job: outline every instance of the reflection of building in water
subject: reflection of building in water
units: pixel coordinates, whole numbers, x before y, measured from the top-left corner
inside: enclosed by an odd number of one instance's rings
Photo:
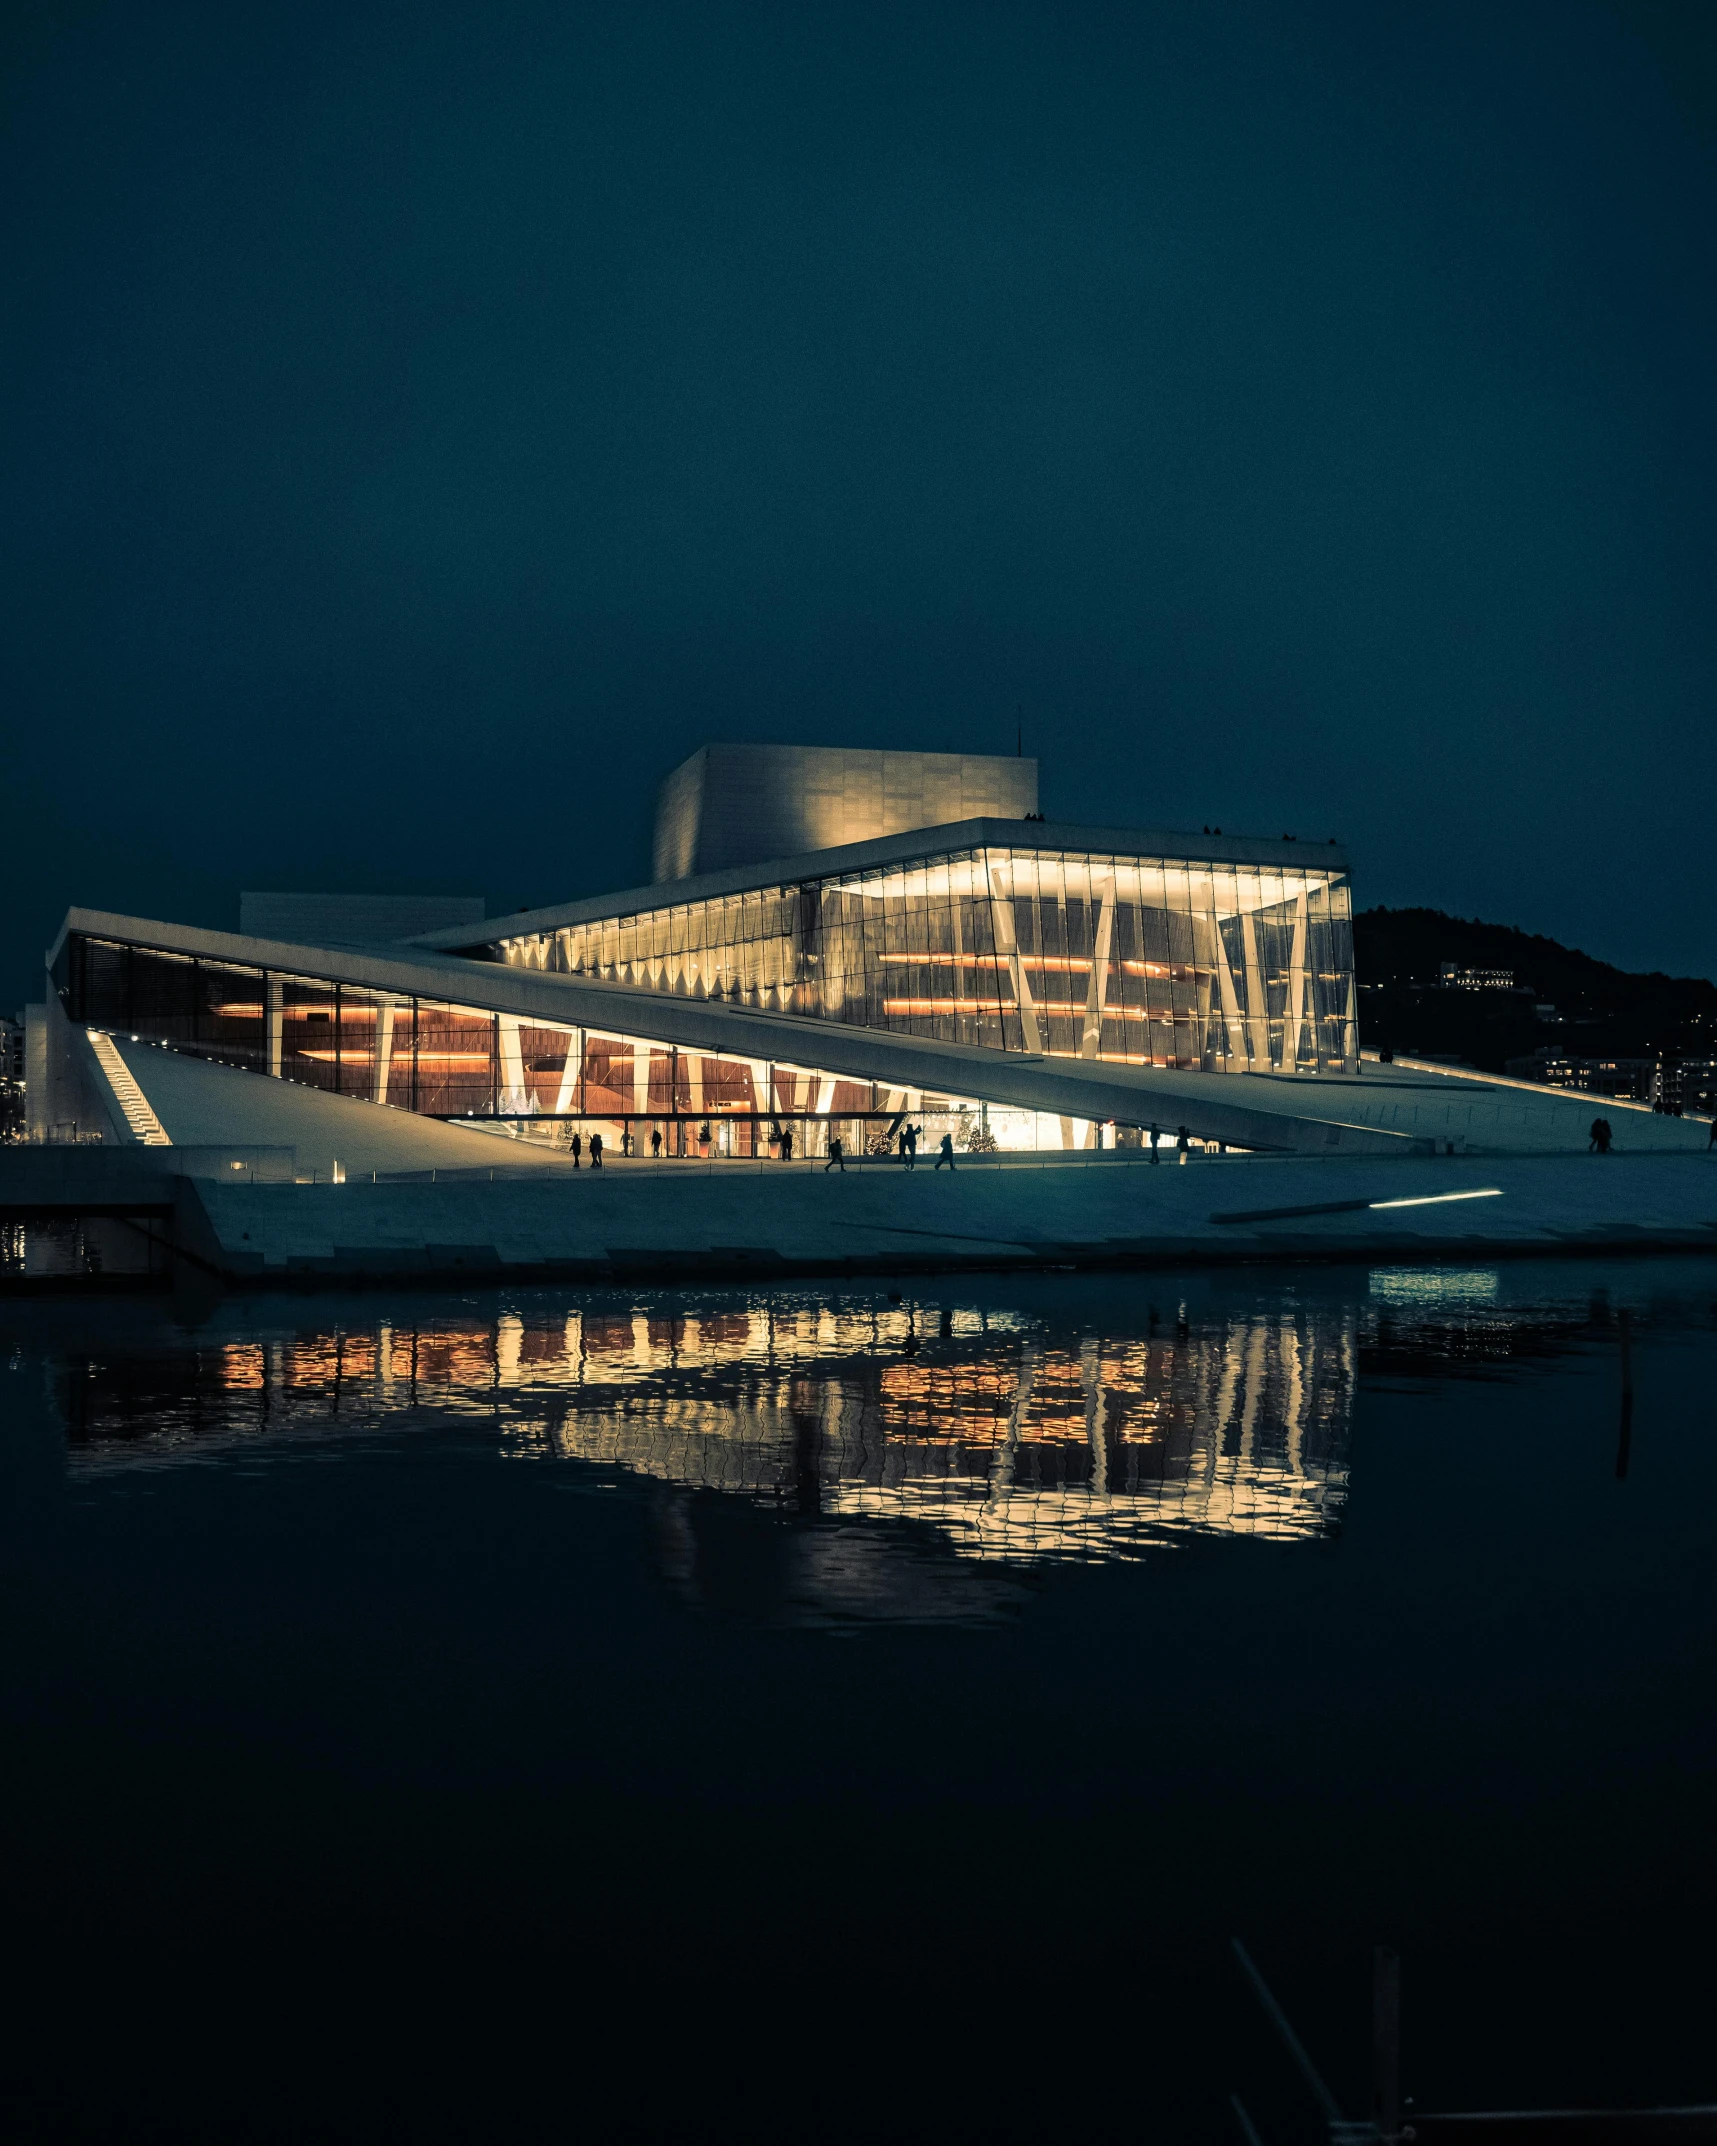
[[[1242,1533],[1282,1541],[1313,1539],[1331,1528],[1341,1501],[1356,1357],[1355,1314],[1345,1306],[1242,1307],[1141,1336],[1060,1338],[1017,1316],[932,1311],[924,1331],[915,1307],[817,1306],[789,1298],[674,1317],[598,1309],[460,1323],[458,1318],[207,1343],[193,1352],[73,1366],[66,1382],[68,1424],[81,1471],[207,1452],[212,1444],[387,1429],[395,1419],[491,1421],[513,1456],[597,1463],[688,1490],[715,1490],[822,1521],[908,1523],[962,1557],[1017,1563],[1124,1555],[1174,1535]]]
[[[994,1337],[984,1353],[928,1342],[914,1356],[758,1371],[724,1401],[646,1386],[607,1406],[587,1388],[582,1404],[515,1421],[508,1431],[518,1450],[609,1463],[670,1482],[733,1491],[828,1517],[868,1517],[929,1523],[961,1554],[1017,1561],[1124,1554],[1150,1540],[1181,1533],[1243,1533],[1290,1541],[1325,1533],[1339,1506],[1355,1356],[1347,1323],[1288,1316],[1150,1338],[1061,1344],[1025,1336]]]

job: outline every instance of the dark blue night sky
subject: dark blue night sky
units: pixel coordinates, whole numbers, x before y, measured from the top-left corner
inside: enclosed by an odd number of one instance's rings
[[[1629,966],[1713,973],[1714,84],[1710,12],[1664,5],[1089,5],[376,7],[42,7],[10,35],[5,94],[5,911],[0,1007],[39,992],[38,954],[72,900],[231,927],[240,886],[481,891],[499,909],[637,882],[659,776],[709,737],[1011,751],[1020,719],[1051,817],[1344,838],[1361,904],[1423,902],[1546,932]]]

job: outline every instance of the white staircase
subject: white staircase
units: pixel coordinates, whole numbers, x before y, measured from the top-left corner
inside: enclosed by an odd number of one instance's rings
[[[170,1138],[109,1034],[91,1029],[88,1033],[95,1056],[134,1137],[141,1144],[151,1146],[171,1146]]]

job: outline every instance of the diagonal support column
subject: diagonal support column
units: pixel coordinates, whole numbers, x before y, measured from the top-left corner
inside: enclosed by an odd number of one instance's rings
[[[1263,969],[1258,947],[1255,914],[1248,912],[1241,916],[1242,940],[1247,1004],[1245,1018],[1249,1061],[1255,1069],[1268,1066],[1268,1024],[1267,999]]]
[[[397,1008],[389,1003],[378,1007],[374,1075],[373,1101],[379,1104],[386,1104],[392,1057]]]
[[[1113,884],[1103,886],[1098,918],[1093,941],[1092,958],[1081,1046],[1081,1057],[1094,1059],[1099,1052],[1109,969],[1114,915]]]
[[[1041,1034],[1035,1003],[1019,952],[1013,904],[1011,874],[1006,874],[991,897],[997,949],[1007,961],[1021,1020],[1024,1048],[1029,1053],[1042,1054]]]
[[[1218,991],[1231,1055],[1237,1055],[1249,1070],[1252,1062],[1248,1026],[1240,1011],[1239,1000],[1226,940],[1219,923],[1215,936],[1215,948]]]
[[[498,1023],[500,1066],[501,1108],[503,1116],[524,1111],[528,1099],[524,1081],[519,1019],[515,1016],[499,1015]]]
[[[1293,932],[1290,960],[1288,999],[1283,1052],[1283,1070],[1294,1071],[1303,1053],[1305,1015],[1307,1000],[1307,969],[1309,934],[1308,899],[1303,889],[1295,900]]]
[[[567,1046],[554,1107],[556,1116],[564,1116],[574,1109],[579,1076],[582,1068],[582,1031],[575,1029],[567,1033]]]

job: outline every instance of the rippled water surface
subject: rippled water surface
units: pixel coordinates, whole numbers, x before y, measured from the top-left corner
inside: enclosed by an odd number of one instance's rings
[[[1690,1262],[1039,1280],[873,1290],[64,1302],[2,1309],[7,1639],[0,1661],[10,1952],[30,1964],[0,2062],[0,2109],[21,2139],[937,2138],[1232,2137],[1236,2091],[1271,2141],[1317,2137],[1317,2119],[1224,1953],[1243,1935],[1353,2113],[1367,2106],[1369,1948],[1388,1941],[1405,1955],[1407,2086],[1425,2108],[1717,2099],[1707,1921],[1713,1904],[1717,1271]]]

